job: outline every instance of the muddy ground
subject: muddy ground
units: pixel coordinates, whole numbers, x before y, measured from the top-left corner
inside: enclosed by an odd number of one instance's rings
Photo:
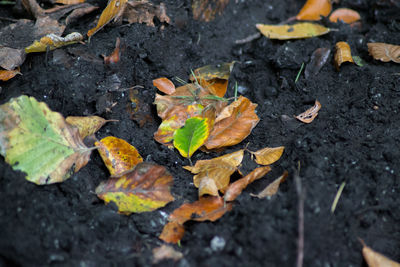
[[[209,23],[193,21],[190,1],[166,0],[167,13],[174,23],[167,25],[155,20],[155,28],[139,24],[106,27],[95,35],[88,45],[74,45],[50,52],[29,55],[21,69],[22,75],[1,84],[0,104],[22,94],[33,96],[64,115],[99,115],[119,122],[109,123],[96,134],[99,139],[109,135],[125,139],[136,147],[144,158],[167,167],[174,177],[173,193],[176,201],[157,211],[127,216],[118,214],[114,205],[106,205],[94,195],[95,187],[109,175],[98,153],[94,152],[88,165],[63,183],[45,186],[37,186],[25,180],[23,173],[15,171],[0,158],[0,266],[152,266],[152,249],[162,244],[158,237],[169,213],[184,202],[193,201],[198,197],[190,173],[181,168],[189,163],[175,151],[166,148],[152,139],[160,121],[152,104],[156,90],[152,85],[152,79],[163,76],[187,79],[191,69],[210,64],[237,61],[230,79],[229,94],[233,94],[233,86],[237,81],[241,93],[258,104],[257,112],[261,120],[250,136],[242,143],[227,149],[224,153],[235,151],[249,143],[249,149],[255,150],[268,146],[286,146],[284,155],[273,167],[273,171],[247,188],[236,201],[233,210],[216,222],[188,223],[181,247],[175,246],[185,257],[177,263],[167,261],[159,264],[173,266],[294,266],[297,253],[298,221],[298,199],[293,174],[300,160],[300,178],[305,191],[305,231],[304,266],[364,266],[358,236],[376,250],[396,260],[400,261],[400,161],[400,64],[374,61],[368,54],[367,42],[400,43],[400,4],[397,0],[355,1],[341,1],[333,7],[349,7],[361,12],[362,28],[323,21],[326,25],[339,30],[318,38],[290,41],[275,41],[262,37],[243,45],[235,45],[234,41],[256,33],[255,23],[278,23],[296,14],[305,1],[239,1],[231,0],[222,15]],[[296,84],[294,80],[302,63],[308,63],[315,48],[327,47],[333,50],[337,41],[348,41],[354,54],[365,60],[363,68],[346,62],[338,72],[333,66],[333,54],[317,76],[306,79],[303,73]],[[132,120],[126,108],[129,103],[128,91],[111,91],[115,88],[128,88],[137,85],[144,86],[138,90],[140,99],[150,107],[150,118],[142,128]],[[257,193],[284,171],[291,173],[275,197],[261,200],[251,197],[248,193]],[[310,125],[286,118],[302,112],[313,104],[316,98],[323,104],[318,116]],[[112,53],[117,36],[127,45],[118,65],[111,67],[105,66],[100,55]],[[100,10],[67,28],[66,33],[76,31],[83,33],[94,26]],[[329,211],[336,193],[343,180],[347,182],[334,214]],[[0,17],[18,18],[12,14],[12,7],[1,6]],[[206,159],[222,154],[197,152],[191,160]],[[246,157],[241,170],[246,173],[256,166]],[[0,27],[6,27],[10,21],[0,20]],[[107,106],[107,101],[117,104],[112,107]]]

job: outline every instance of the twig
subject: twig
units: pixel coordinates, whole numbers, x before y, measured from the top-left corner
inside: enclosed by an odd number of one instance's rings
[[[300,162],[298,162],[298,168],[296,172],[295,170],[294,178],[296,186],[296,189],[298,196],[298,247],[297,254],[296,267],[302,267],[303,265],[304,251],[304,207],[305,191],[302,187],[301,180],[299,176],[300,170]]]
[[[260,36],[261,38],[261,35],[258,31],[258,33],[251,35],[243,39],[237,40],[236,39],[235,44],[244,44],[252,41],[259,38]]]

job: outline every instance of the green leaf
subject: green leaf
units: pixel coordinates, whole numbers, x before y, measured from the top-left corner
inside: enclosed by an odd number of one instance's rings
[[[89,160],[92,149],[86,147],[80,138],[78,129],[66,123],[61,114],[50,110],[48,106],[43,102],[39,102],[34,98],[23,95],[19,97],[11,99],[9,102],[0,106],[0,154],[5,157],[5,161],[11,165],[13,169],[22,171],[27,174],[26,179],[37,184],[48,184],[61,182],[69,178],[73,173],[78,171],[82,167],[86,165]]]
[[[194,117],[186,120],[185,125],[181,128],[175,131],[173,144],[175,148],[177,148],[180,153],[183,157],[190,158],[196,150],[204,144],[207,139],[209,135],[208,123],[207,122],[207,118]]]
[[[361,57],[357,56],[352,56],[353,59],[357,66],[362,67],[363,67],[365,63],[362,59]]]

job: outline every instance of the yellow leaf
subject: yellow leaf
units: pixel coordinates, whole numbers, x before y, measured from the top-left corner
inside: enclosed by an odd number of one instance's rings
[[[116,121],[114,120],[105,120],[105,119],[98,116],[70,116],[66,118],[66,122],[72,125],[77,127],[79,131],[79,133],[82,139],[95,133],[107,122],[112,121]]]
[[[83,36],[79,33],[77,32],[73,32],[73,33],[66,35],[68,36],[63,37],[53,34],[49,34],[41,38],[40,41],[35,40],[33,44],[25,48],[25,52],[27,53],[38,52],[43,52],[47,51],[47,49],[53,50],[60,47],[76,43],[83,40]]]
[[[260,164],[261,165],[269,165],[279,160],[283,153],[285,147],[284,146],[280,146],[280,147],[269,148],[269,147],[264,148],[255,152],[249,152],[256,157],[256,163]]]
[[[347,43],[342,41],[343,42],[337,42],[335,46],[336,50],[334,58],[334,61],[336,69],[339,71],[341,63],[348,62],[354,63],[354,61],[351,55],[351,51],[350,47]]]
[[[330,29],[318,24],[305,22],[298,23],[291,25],[273,25],[257,24],[256,26],[260,31],[263,35],[271,39],[277,39],[281,40],[296,39],[309,38],[318,36],[323,35],[331,31]]]

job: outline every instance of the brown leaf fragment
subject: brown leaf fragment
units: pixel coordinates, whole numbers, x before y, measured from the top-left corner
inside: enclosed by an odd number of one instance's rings
[[[400,63],[400,47],[399,45],[395,45],[384,43],[368,43],[368,49],[369,53],[374,59],[386,62],[392,61],[396,63]]]
[[[322,107],[319,101],[317,100],[316,99],[314,106],[308,109],[304,112],[296,116],[296,120],[297,119],[304,123],[310,123],[317,117],[318,113],[318,112],[321,108]]]
[[[259,193],[257,194],[250,194],[251,196],[260,198],[261,199],[267,197],[273,196],[274,195],[278,192],[279,186],[281,183],[285,181],[288,175],[288,173],[289,172],[285,171],[284,172],[281,176],[276,179],[271,183],[264,189]]]
[[[61,24],[56,20],[46,16],[47,17],[41,17],[36,20],[34,28],[34,36],[38,37],[42,37],[49,34],[53,34],[58,36],[62,35],[66,27],[66,26]]]
[[[0,67],[1,67],[7,70],[11,71],[15,69],[20,66],[24,62],[26,55],[23,49],[16,49],[8,47],[0,46]]]
[[[183,258],[183,254],[180,252],[175,250],[170,246],[166,245],[162,245],[159,247],[155,248],[152,250],[153,254],[153,264],[156,264],[160,262],[161,261],[170,259],[174,261],[177,261]]]
[[[342,21],[348,24],[350,24],[357,21],[361,19],[360,15],[358,12],[351,9],[345,8],[338,8],[340,9],[336,9],[334,12],[333,11],[329,17],[329,19],[331,22],[335,22]]]
[[[82,17],[98,9],[98,8],[99,7],[88,4],[85,5],[85,6],[78,8],[74,9],[67,17],[64,24],[69,25],[76,22]]]
[[[86,1],[84,0],[56,0],[55,3],[59,4],[68,5],[72,5],[76,4],[83,3]]]
[[[159,237],[162,240],[168,243],[173,243],[175,244],[179,242],[182,238],[184,234],[185,230],[184,225],[175,221],[169,221],[164,227],[162,232]]]
[[[135,23],[144,23],[148,26],[154,27],[154,17],[157,17],[161,22],[165,22],[170,24],[170,18],[166,14],[166,10],[165,5],[166,4],[162,3],[158,6],[156,6],[146,0],[141,1],[136,1],[128,2],[125,10],[123,16],[123,18],[129,22],[130,24]]]
[[[362,253],[365,260],[369,267],[400,267],[400,263],[396,262],[381,254],[373,250],[365,244],[363,240],[359,239],[363,246]]]
[[[112,121],[116,121],[114,120],[105,120],[105,119],[98,116],[70,116],[66,118],[66,122],[78,128],[80,137],[83,139],[95,133],[107,122]]]
[[[175,86],[172,81],[167,78],[163,77],[161,77],[153,80],[153,84],[157,89],[166,94],[169,95],[173,94],[175,91]]]
[[[215,120],[214,128],[205,144],[207,149],[213,149],[228,146],[232,146],[239,143],[248,136],[259,121],[259,118],[255,112],[257,105],[253,103],[248,99],[240,95],[239,99],[227,106]]]
[[[192,3],[193,19],[208,22],[214,20],[217,14],[219,15],[222,13],[226,6],[229,2],[229,0],[193,0]]]
[[[345,42],[337,42],[335,46],[336,50],[334,58],[334,63],[337,70],[339,71],[341,63],[348,62],[354,63],[354,61],[351,55],[351,50],[349,45]]]
[[[11,79],[17,75],[18,74],[22,75],[19,70],[20,69],[15,69],[17,70],[0,70],[0,80],[3,81],[7,81]]]
[[[331,51],[329,48],[317,48],[313,53],[311,57],[310,61],[307,65],[304,72],[306,80],[310,77],[316,76],[322,67],[324,66],[328,59]]]
[[[261,178],[267,174],[271,169],[268,165],[263,167],[259,167],[255,169],[250,173],[244,177],[240,179],[229,185],[225,193],[224,197],[224,201],[231,201],[235,200],[248,185],[254,181]]]
[[[112,52],[110,56],[104,56],[103,54],[104,60],[104,62],[106,65],[111,64],[115,64],[119,62],[120,58],[120,39],[121,38],[117,37],[114,51]]]
[[[279,160],[283,153],[285,147],[283,146],[279,146],[281,147],[276,147],[272,148],[268,147],[262,149],[255,152],[249,152],[256,157],[256,163],[260,164],[261,165],[269,165]]]

